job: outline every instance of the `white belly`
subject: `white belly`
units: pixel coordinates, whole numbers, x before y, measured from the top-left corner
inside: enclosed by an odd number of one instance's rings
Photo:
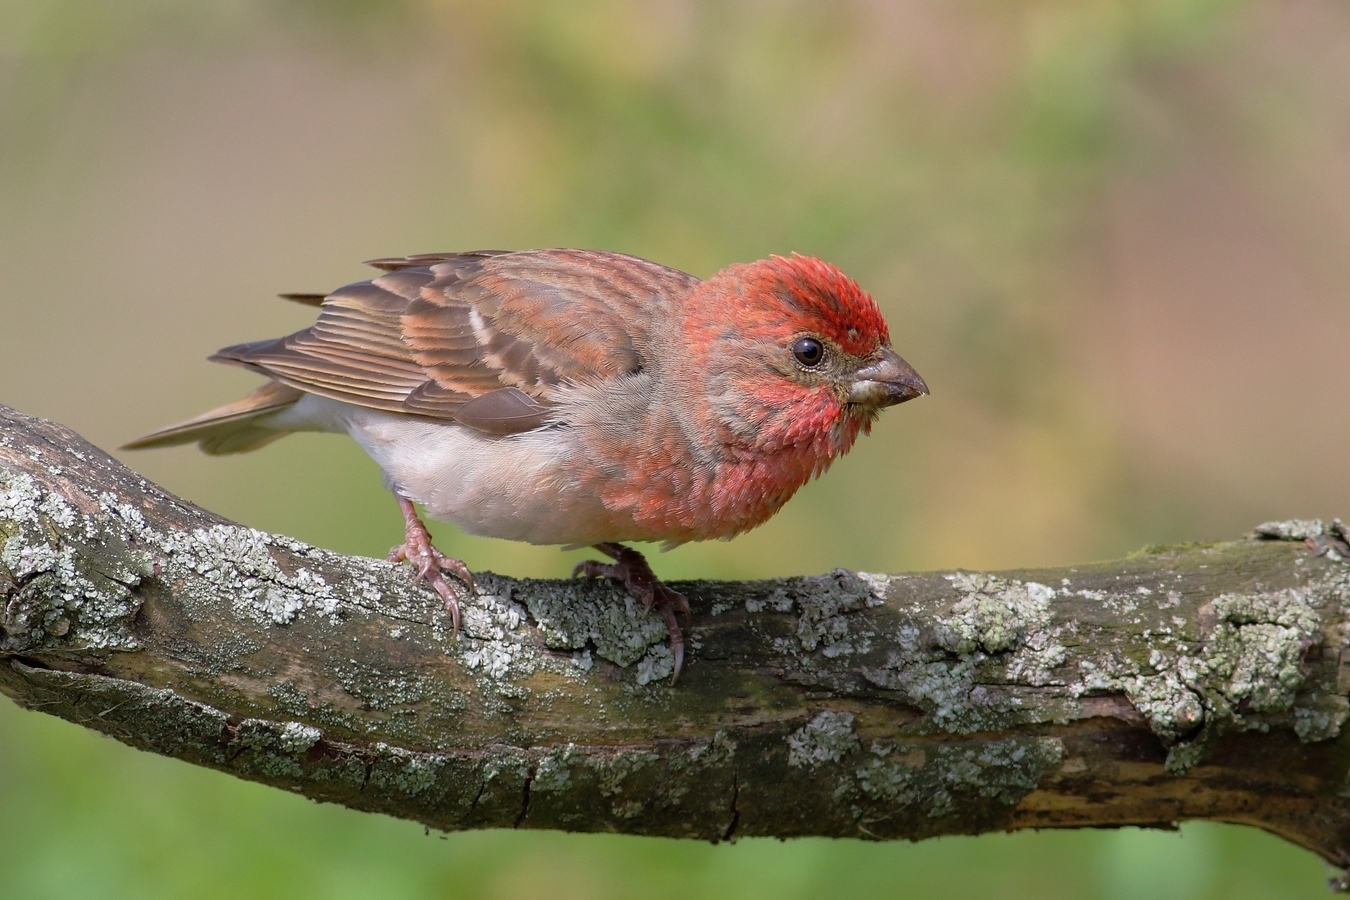
[[[277,414],[268,424],[282,429],[345,432],[358,442],[383,470],[387,486],[424,506],[431,518],[451,521],[469,533],[539,544],[592,544],[621,537],[603,532],[608,515],[599,499],[579,490],[563,468],[570,448],[566,436],[551,428],[505,436],[491,436],[460,425],[387,413],[307,394],[289,409]]]

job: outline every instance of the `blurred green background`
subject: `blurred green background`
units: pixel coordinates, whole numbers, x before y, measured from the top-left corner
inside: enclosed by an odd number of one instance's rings
[[[3,0],[0,8],[0,402],[68,424],[105,449],[239,395],[256,379],[201,360],[219,346],[303,328],[311,312],[272,298],[367,277],[362,258],[450,249],[580,246],[627,251],[706,276],[727,263],[796,250],[835,261],[873,293],[889,318],[896,348],[926,376],[934,395],[886,414],[872,436],[766,526],[731,543],[689,546],[654,560],[662,575],[738,578],[824,571],[838,565],[877,571],[1043,565],[1117,556],[1148,542],[1236,537],[1266,518],[1350,514],[1345,354],[1350,338],[1350,9],[1318,0],[1105,2],[656,0],[510,3],[475,0]],[[607,836],[495,833],[425,835],[420,827],[309,802],[140,753],[0,702],[0,895],[7,897],[775,897],[1231,898],[1325,896],[1325,865],[1275,838],[1235,826],[1187,824],[1179,834],[1132,831],[1000,835],[908,845],[753,840],[717,847]],[[338,438],[300,435],[243,458],[207,459],[191,448],[123,456],[131,466],[183,496],[239,521],[347,552],[381,556],[400,534],[398,511],[360,451]],[[465,537],[444,525],[437,543],[475,568],[562,577],[580,554]]]

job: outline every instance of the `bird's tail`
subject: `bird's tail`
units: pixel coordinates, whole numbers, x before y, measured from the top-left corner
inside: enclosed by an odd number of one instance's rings
[[[303,395],[302,391],[275,381],[269,381],[243,398],[183,422],[153,432],[124,445],[121,449],[138,449],[169,446],[197,442],[201,450],[210,455],[221,455],[254,450],[290,432],[265,426],[260,420],[292,405]]]

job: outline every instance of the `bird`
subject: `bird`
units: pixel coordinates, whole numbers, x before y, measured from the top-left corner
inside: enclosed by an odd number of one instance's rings
[[[390,550],[390,561],[405,561],[438,593],[458,633],[461,599],[476,588],[467,564],[438,552],[415,505],[469,533],[570,549],[592,547],[609,561],[588,560],[575,567],[573,577],[608,578],[665,619],[675,680],[683,669],[685,640],[676,614],[693,623],[687,599],[658,580],[644,556],[626,542],[660,542],[665,550],[695,540],[729,539],[764,522],[867,432],[882,409],[929,393],[927,383],[891,347],[888,326],[873,298],[832,263],[795,253],[731,265],[704,279],[632,255],[580,249],[432,253],[370,260],[381,275],[324,293],[279,295],[319,309],[315,324],[287,336],[224,347],[209,360],[245,367],[266,377],[266,383],[234,402],[131,441],[124,450],[195,443],[212,456],[252,451],[295,431],[347,433],[376,461],[405,518],[404,542]]]

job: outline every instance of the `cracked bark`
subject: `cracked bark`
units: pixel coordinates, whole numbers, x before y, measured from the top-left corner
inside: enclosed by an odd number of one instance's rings
[[[871,575],[839,570],[824,576],[741,583],[678,584],[695,609],[685,673],[673,688],[664,625],[604,582],[515,580],[484,573],[456,640],[439,599],[403,566],[332,553],[229,523],[150,484],[60,426],[0,408],[0,690],[25,707],[60,716],[135,746],[331,802],[419,821],[442,830],[518,826],[723,840],[744,835],[822,835],[890,839],[1035,827],[1168,825],[1191,818],[1246,823],[1278,834],[1343,867],[1350,847],[1350,736],[1343,734],[1350,680],[1345,609],[1350,590],[1344,531],[1315,521],[1263,525],[1264,539],[1148,550],[1124,560],[1037,571]]]

